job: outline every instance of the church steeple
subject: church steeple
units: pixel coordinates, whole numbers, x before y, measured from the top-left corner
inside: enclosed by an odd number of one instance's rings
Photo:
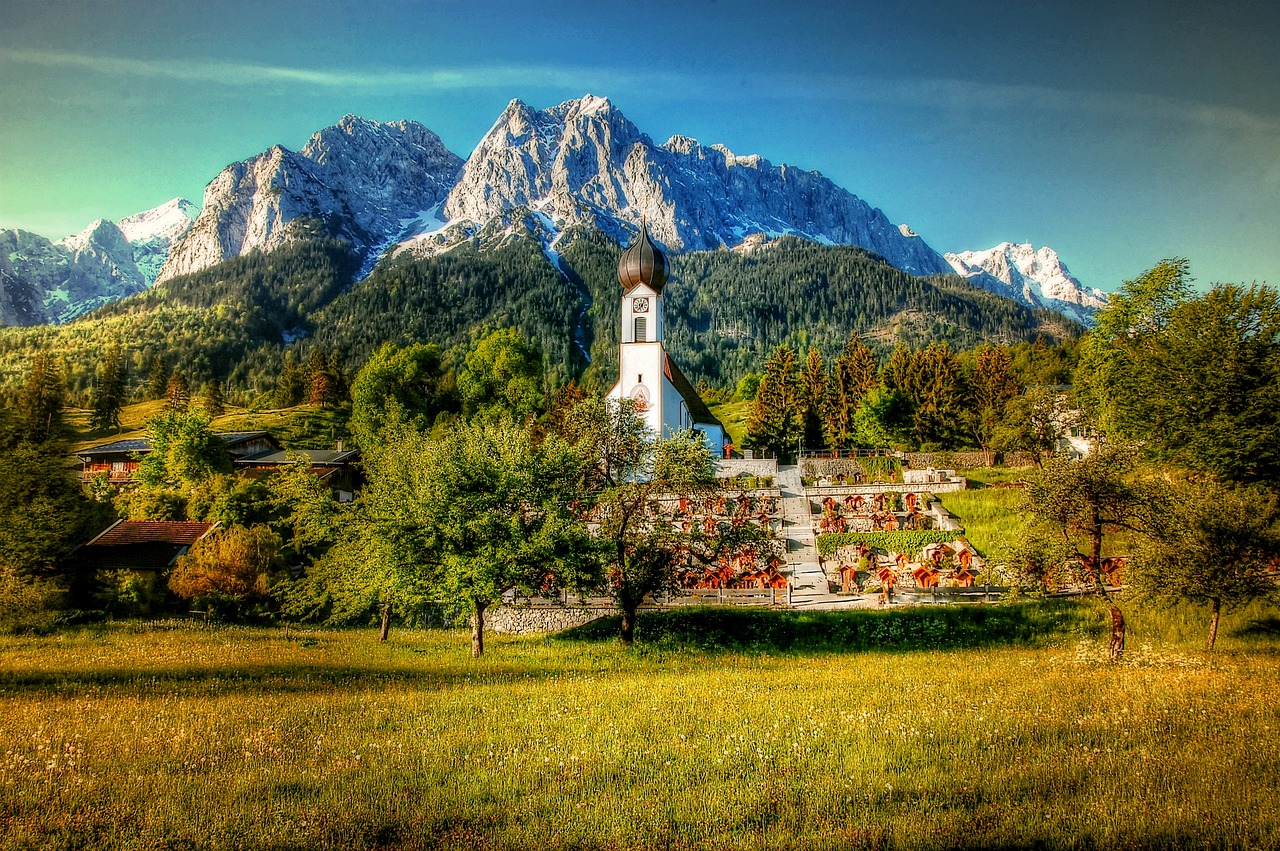
[[[621,286],[621,318],[618,380],[609,394],[610,398],[635,400],[637,412],[652,434],[664,438],[685,429],[696,428],[704,434],[714,453],[722,452],[724,444],[724,428],[710,412],[693,387],[665,351],[664,340],[663,290],[668,277],[668,263],[663,253],[649,236],[646,224],[642,221],[639,232],[618,262],[618,279]]]
[[[635,287],[642,284],[650,288],[656,294],[660,293],[667,279],[667,263],[663,252],[656,246],[647,233],[647,226],[642,219],[640,231],[637,237],[623,254],[618,264],[618,278],[624,293],[628,293]]]

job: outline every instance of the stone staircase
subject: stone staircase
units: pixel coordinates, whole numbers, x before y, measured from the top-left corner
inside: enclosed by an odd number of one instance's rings
[[[842,599],[830,592],[826,575],[819,562],[808,502],[801,476],[801,468],[797,465],[780,465],[775,479],[780,490],[783,525],[782,532],[787,544],[786,559],[792,582],[792,606],[798,608],[834,603]]]

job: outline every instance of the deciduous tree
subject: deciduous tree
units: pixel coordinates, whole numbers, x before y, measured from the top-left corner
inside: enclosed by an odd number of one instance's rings
[[[519,331],[513,328],[502,328],[489,333],[474,344],[465,356],[464,365],[458,376],[457,385],[462,399],[464,416],[492,419],[508,415],[520,420],[540,414],[544,408],[544,366],[541,352],[524,340]]]
[[[754,545],[763,557],[769,536],[753,524],[715,524],[712,529],[695,523],[686,531],[679,530],[656,507],[657,498],[703,501],[717,491],[716,463],[703,436],[694,430],[681,432],[663,440],[654,440],[638,417],[632,400],[610,401],[592,397],[579,405],[570,417],[568,435],[583,460],[583,493],[578,501],[581,509],[589,513],[605,566],[604,589],[621,610],[621,641],[632,644],[638,608],[647,596],[674,588],[680,571],[692,565],[714,565],[720,557]]]
[[[1280,556],[1280,533],[1277,529],[1278,511],[1275,496],[1244,488],[1232,488],[1212,482],[1179,483],[1165,501],[1160,523],[1153,529],[1131,561],[1132,581],[1145,598],[1167,605],[1188,601],[1209,603],[1211,612],[1205,649],[1212,650],[1216,641],[1220,613],[1256,600],[1277,595],[1276,559]]]
[[[242,602],[253,598],[264,599],[269,596],[274,571],[278,566],[280,543],[278,536],[265,525],[216,530],[193,545],[187,554],[179,558],[168,582],[170,589],[185,600],[200,598],[227,599]]]
[[[403,348],[387,342],[374,354],[357,375],[352,385],[352,414],[350,428],[360,447],[374,453],[401,428],[428,431],[440,416],[455,413],[459,408],[453,377],[444,367],[439,347],[429,344],[416,344]]]
[[[1109,607],[1112,614],[1111,657],[1116,660],[1123,651],[1125,627],[1123,614],[1113,597],[1108,594],[1102,575],[1103,557],[1107,539],[1116,532],[1147,533],[1153,528],[1153,511],[1158,493],[1135,477],[1139,452],[1133,445],[1111,444],[1102,446],[1083,458],[1056,457],[1046,462],[1027,490],[1024,510],[1034,523],[1033,531],[1059,539],[1065,547],[1066,555],[1080,564],[1087,582]]]
[[[232,465],[225,443],[211,431],[209,418],[201,412],[193,410],[165,411],[147,422],[147,434],[152,450],[140,458],[137,479],[143,486],[153,488],[167,487],[187,490],[216,473],[231,473]]]
[[[372,530],[397,544],[402,563],[417,571],[448,606],[471,616],[473,656],[483,654],[484,612],[511,590],[531,595],[559,588],[585,588],[594,583],[594,547],[581,520],[568,508],[580,471],[576,454],[555,435],[537,445],[531,424],[519,425],[503,420],[485,424],[461,422],[448,427],[435,441],[408,430],[372,457],[365,500]]]

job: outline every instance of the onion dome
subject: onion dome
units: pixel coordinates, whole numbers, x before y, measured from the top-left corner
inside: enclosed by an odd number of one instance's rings
[[[623,254],[618,264],[618,278],[624,292],[628,292],[638,285],[644,284],[655,292],[660,292],[667,280],[667,264],[664,254],[648,236],[646,225],[642,222],[640,231],[637,237]]]

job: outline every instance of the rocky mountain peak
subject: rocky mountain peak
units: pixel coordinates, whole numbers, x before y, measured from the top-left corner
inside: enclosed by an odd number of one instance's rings
[[[963,275],[976,285],[1035,307],[1045,307],[1063,312],[1087,325],[1092,324],[1094,312],[1106,305],[1108,296],[1100,290],[1082,285],[1071,273],[1055,251],[1047,245],[1037,249],[1028,243],[1003,242],[992,248],[981,251],[967,251],[945,255],[947,260],[957,273]]]
[[[577,224],[592,224],[620,240],[643,219],[656,240],[676,250],[704,250],[740,244],[749,234],[796,235],[825,242],[855,244],[882,255],[895,266],[920,275],[950,271],[944,260],[919,238],[907,239],[883,214],[815,172],[774,165],[759,155],[737,156],[725,145],[702,146],[695,138],[676,135],[659,147],[607,99],[589,95],[539,111],[514,99],[474,150],[442,208],[442,214],[458,232],[477,233],[487,222],[508,219],[522,209],[538,210],[558,230]],[[427,254],[459,242],[438,230],[402,246],[408,250]]]
[[[431,130],[414,121],[383,123],[350,115],[314,134],[298,154],[278,145],[260,155],[227,167],[206,189],[203,209],[193,226],[175,246],[159,280],[199,270],[252,249],[278,247],[314,223],[320,223],[330,234],[348,240],[360,255],[376,258],[386,245],[398,239],[407,225],[441,202],[454,183],[462,162]]]

